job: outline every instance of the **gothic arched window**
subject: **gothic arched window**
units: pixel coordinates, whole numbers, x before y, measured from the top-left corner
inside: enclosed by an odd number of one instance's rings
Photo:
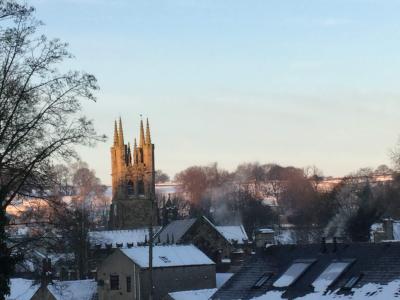
[[[132,181],[130,179],[127,184],[127,191],[128,195],[134,195],[134,185]]]
[[[138,194],[140,195],[144,195],[144,184],[143,180],[138,180]]]

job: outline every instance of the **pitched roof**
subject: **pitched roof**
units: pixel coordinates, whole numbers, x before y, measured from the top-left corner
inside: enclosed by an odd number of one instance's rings
[[[394,299],[398,298],[398,292],[400,288],[400,281],[396,280],[391,282],[386,285],[376,284],[367,284],[359,288],[352,289],[352,294],[343,295],[345,294],[339,295],[336,293],[324,293],[320,292],[312,293],[306,295],[300,298],[295,299],[308,300],[335,300],[339,299],[360,300],[372,299],[381,300]],[[272,291],[258,297],[252,298],[252,300],[268,300],[285,299],[283,293],[278,291]]]
[[[175,242],[179,242],[180,240],[183,236],[193,225],[196,221],[198,219],[194,218],[191,218],[193,219],[189,219],[179,220],[173,221],[164,227],[156,236],[156,240],[157,240],[159,236],[161,243],[166,243],[167,241],[171,242],[172,237],[173,235],[174,241]]]
[[[97,283],[93,280],[77,280],[75,281],[57,281],[52,284],[49,284],[47,287],[50,292],[55,298],[57,300],[91,300],[95,294],[97,290]]]
[[[33,280],[29,280],[20,278],[12,278],[10,281],[10,295],[5,298],[7,300],[30,300],[37,291],[39,289],[40,285],[39,284],[35,284]]]
[[[207,300],[218,290],[216,289],[204,289],[200,290],[196,290],[186,291],[175,292],[169,293],[170,298],[174,299],[175,300],[189,300],[187,299],[194,300]]]
[[[232,226],[216,226],[217,230],[230,242],[236,241],[239,243],[237,244],[242,244],[246,241],[248,241],[248,237],[242,225],[236,225]]]
[[[219,288],[227,282],[234,274],[235,273],[216,273],[216,284],[217,288]]]
[[[361,276],[353,288],[360,288],[369,284],[378,285],[386,285],[400,279],[400,243],[392,242],[390,243],[370,243],[338,244],[335,252],[333,244],[327,244],[327,252],[321,251],[321,244],[293,245],[281,245],[271,246],[263,251],[256,254],[229,280],[213,295],[212,299],[250,299],[264,295],[268,293],[270,299],[277,299],[286,298],[293,299],[307,295],[315,295],[313,283],[328,267],[334,261],[353,261],[328,288],[329,291],[345,292],[343,287],[351,278]],[[274,287],[273,283],[285,273],[296,260],[315,260],[315,262],[288,287]],[[266,281],[257,288],[254,284],[264,276]]]
[[[96,292],[97,290],[97,283],[93,280],[78,280],[76,281],[55,281],[47,286],[48,291],[53,295],[56,300],[91,300]],[[11,281],[11,294],[5,298],[8,300],[30,300],[39,289],[41,284],[35,284],[33,280],[29,280],[20,278],[12,278]]]
[[[135,246],[139,243],[142,243],[149,239],[149,228],[139,228],[141,229],[123,230],[96,231],[89,232],[89,236],[90,240],[92,246],[101,245],[101,248],[105,248],[107,244],[112,244],[112,248],[116,248],[118,246],[115,244],[122,244],[122,248],[127,248],[127,243],[134,243]],[[160,227],[155,227],[153,232],[157,233],[160,229]]]
[[[153,246],[153,267],[157,268],[166,267],[182,266],[201,265],[212,265],[215,263],[210,259],[201,251],[196,247],[192,245],[170,245],[166,246]],[[128,249],[121,249],[120,251],[142,268],[149,268],[149,246],[142,246]]]
[[[173,221],[160,230],[158,234],[155,235],[156,242],[159,238],[161,243],[171,242],[173,238],[175,243],[179,243],[184,235],[188,232],[197,221],[201,220],[213,227],[220,236],[225,239],[231,244],[234,240],[237,240],[239,244],[243,244],[245,240],[248,240],[248,237],[242,225],[224,226],[215,226],[209,219],[203,216],[197,219],[195,218],[179,220]]]

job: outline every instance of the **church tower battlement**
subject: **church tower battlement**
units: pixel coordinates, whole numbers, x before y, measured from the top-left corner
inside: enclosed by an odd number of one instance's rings
[[[148,119],[146,121],[146,133],[144,129],[143,120],[140,121],[139,146],[134,138],[133,149],[129,143],[125,145],[122,121],[120,117],[118,125],[115,120],[114,129],[114,137],[111,149],[112,202],[110,212],[109,225],[110,229],[128,229],[148,226],[152,215],[155,220],[155,208],[152,213],[152,202],[155,195],[155,178],[154,155],[154,145],[151,140],[150,127]]]

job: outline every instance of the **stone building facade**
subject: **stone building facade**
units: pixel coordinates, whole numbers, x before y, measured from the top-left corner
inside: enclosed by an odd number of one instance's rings
[[[153,300],[165,299],[168,293],[178,291],[203,289],[216,287],[215,264],[205,255],[200,250],[193,246],[185,245],[187,246],[155,246],[153,249]],[[118,300],[149,299],[150,287],[148,247],[135,247],[130,249],[118,249],[103,261],[98,271],[98,300],[104,300],[113,299]]]
[[[240,266],[244,259],[251,251],[251,245],[245,232],[243,227],[239,225],[235,226],[216,226],[209,220],[204,216],[196,218],[173,221],[159,231],[155,236],[154,242],[164,244],[192,244],[197,247],[211,259],[216,263],[217,272],[225,272],[229,270],[233,271],[236,266]],[[238,231],[241,231],[237,236]]]
[[[149,225],[152,219],[154,224],[156,219],[156,210],[154,202],[155,188],[154,144],[152,144],[149,123],[147,119],[146,134],[144,130],[143,121],[140,122],[140,131],[139,144],[136,143],[136,138],[132,148],[130,143],[125,144],[121,118],[118,125],[115,121],[114,136],[114,141],[111,150],[112,180],[112,203],[110,208],[109,229],[128,229],[145,227]]]

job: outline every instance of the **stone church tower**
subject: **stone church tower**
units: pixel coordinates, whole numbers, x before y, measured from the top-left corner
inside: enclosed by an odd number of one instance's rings
[[[155,196],[155,178],[154,155],[154,145],[151,141],[150,127],[147,119],[146,133],[144,132],[143,121],[140,122],[140,131],[139,146],[134,139],[133,150],[129,143],[125,144],[121,118],[118,127],[115,121],[114,136],[114,141],[111,150],[112,176],[112,203],[110,208],[109,229],[126,229],[146,227],[150,225],[151,216],[153,216],[153,225],[156,218],[156,209],[152,202]]]

